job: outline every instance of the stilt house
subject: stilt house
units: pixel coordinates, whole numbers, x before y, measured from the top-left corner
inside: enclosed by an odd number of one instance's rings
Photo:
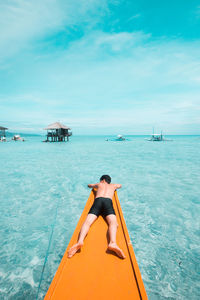
[[[55,122],[55,123],[48,125],[48,127],[44,129],[47,130],[47,142],[63,142],[67,139],[68,142],[69,140],[69,136],[73,135],[71,134],[73,133],[69,131],[72,130],[68,127],[58,122]]]
[[[2,126],[0,126],[0,139],[5,138],[6,138],[6,130],[7,130],[9,129]]]

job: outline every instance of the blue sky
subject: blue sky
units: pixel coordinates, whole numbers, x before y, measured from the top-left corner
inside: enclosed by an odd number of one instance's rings
[[[0,125],[9,127],[10,131],[29,132],[33,133],[42,132],[42,128],[55,121],[60,121],[72,128],[75,134],[150,134],[153,127],[158,131],[162,129],[167,134],[200,134],[200,1],[175,0],[171,1],[149,0],[126,1],[118,0],[33,0],[0,0]]]

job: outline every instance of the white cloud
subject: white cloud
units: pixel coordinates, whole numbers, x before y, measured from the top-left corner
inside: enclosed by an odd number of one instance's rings
[[[108,46],[110,47],[112,51],[120,51],[125,49],[126,48],[130,48],[139,43],[141,43],[141,41],[146,40],[150,38],[150,34],[145,34],[142,32],[136,32],[132,33],[126,32],[121,32],[119,33],[112,33],[114,34],[106,33],[102,34],[102,32],[96,39],[96,45],[101,47]]]
[[[141,14],[137,13],[139,14],[136,14],[130,17],[127,21],[128,22],[132,21],[141,17]]]
[[[36,0],[9,0],[7,1],[0,1],[0,55],[1,59],[12,55],[21,49],[24,49],[30,46],[30,41],[39,39],[46,35],[55,33],[60,30],[65,30],[78,24],[84,23],[92,23],[91,26],[100,18],[102,12],[101,11],[106,9],[106,0],[89,0],[91,1],[83,0],[82,1],[76,0],[42,0],[44,1]],[[92,18],[93,13],[97,12],[98,9],[100,14],[95,17],[97,18]]]

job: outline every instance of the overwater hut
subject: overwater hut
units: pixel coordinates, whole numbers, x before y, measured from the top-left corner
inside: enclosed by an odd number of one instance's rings
[[[3,139],[7,138],[6,137],[6,130],[8,130],[8,128],[1,126],[0,127],[0,140]]]
[[[73,135],[71,134],[73,133],[68,130],[72,130],[70,128],[58,122],[55,122],[55,123],[48,125],[48,127],[43,130],[47,130],[47,142],[63,142],[67,137],[67,141],[69,141],[69,136]]]

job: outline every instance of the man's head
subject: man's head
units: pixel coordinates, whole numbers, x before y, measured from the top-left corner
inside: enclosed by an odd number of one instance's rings
[[[102,177],[101,175],[100,181],[101,181],[105,180],[109,185],[111,182],[111,177],[108,175],[103,175]]]

